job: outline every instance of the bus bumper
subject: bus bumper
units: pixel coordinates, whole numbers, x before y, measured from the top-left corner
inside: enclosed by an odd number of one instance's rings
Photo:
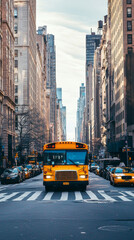
[[[51,182],[47,181],[44,181],[43,184],[44,186],[49,187],[62,187],[66,186],[71,187],[86,187],[89,183],[89,181],[67,181],[69,182],[65,181],[67,182],[63,181],[49,181]]]

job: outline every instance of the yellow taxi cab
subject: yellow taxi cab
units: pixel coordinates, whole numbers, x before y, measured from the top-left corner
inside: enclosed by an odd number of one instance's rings
[[[134,185],[134,168],[128,167],[117,167],[115,168],[114,168],[110,174],[110,184],[116,186],[114,185],[121,184],[127,184]]]
[[[25,179],[31,178],[30,177],[30,172],[28,168],[24,168],[25,174]]]

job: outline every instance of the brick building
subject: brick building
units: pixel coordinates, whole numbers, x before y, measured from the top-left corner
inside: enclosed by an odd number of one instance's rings
[[[2,23],[3,55],[2,62],[3,70],[3,90],[4,94],[3,105],[3,113],[2,134],[2,142],[4,154],[8,159],[9,163],[13,162],[15,143],[15,128],[14,124],[15,116],[15,112],[14,91],[14,1],[2,0]]]

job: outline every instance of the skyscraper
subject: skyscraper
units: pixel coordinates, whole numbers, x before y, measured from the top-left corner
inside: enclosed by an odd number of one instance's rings
[[[76,137],[75,135],[76,141],[80,142],[82,141],[82,137],[81,133],[82,129],[82,121],[84,116],[85,100],[85,87],[83,82],[80,87],[80,93],[79,98],[77,104],[77,110],[76,125]]]
[[[134,87],[134,83],[133,79],[134,73],[134,44],[133,46],[134,40],[133,36],[134,22],[134,0],[128,0],[124,1],[120,0],[116,1],[117,0],[109,0],[109,15],[111,19],[111,70],[112,74],[111,93],[111,107],[115,114],[113,119],[115,127],[115,133],[116,151],[120,152],[125,144],[129,145],[130,147],[134,147]]]
[[[47,89],[50,89],[50,122],[54,129],[54,138],[55,142],[57,138],[56,119],[57,119],[56,114],[56,50],[54,38],[54,35],[50,34],[47,34],[47,60],[46,64],[47,68],[47,76],[46,83]]]
[[[4,153],[4,154],[7,158],[9,163],[12,163],[15,145],[15,128],[14,124],[15,112],[14,91],[14,15],[13,0],[10,1],[6,0],[2,0],[2,12],[2,36],[3,42],[2,46],[3,50],[2,60],[3,74],[3,85],[1,80],[1,86],[3,90],[4,94],[3,105],[3,118],[2,137],[2,142]]]
[[[94,53],[97,47],[99,46],[101,38],[101,35],[97,35],[93,32],[92,31],[91,35],[86,35],[86,110],[85,115],[86,121],[86,143],[89,144],[91,143],[89,139],[91,138],[91,108],[92,90],[92,75],[94,60]]]

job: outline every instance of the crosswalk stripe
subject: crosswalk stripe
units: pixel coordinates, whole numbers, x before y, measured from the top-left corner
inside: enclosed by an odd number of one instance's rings
[[[76,199],[74,200],[83,200],[83,198],[80,192],[79,191],[75,191],[75,197]]]
[[[13,199],[13,201],[21,201],[22,200],[30,194],[32,192],[26,192],[24,193],[20,196],[17,198]]]
[[[130,191],[126,191],[124,192],[133,197],[134,197],[134,193]]]
[[[3,198],[6,193],[0,193],[0,198]]]
[[[50,200],[54,192],[48,192],[44,198],[43,201],[46,200]]]
[[[86,192],[92,201],[93,200],[97,200],[98,201],[99,200],[95,194],[91,191],[86,191]]]
[[[62,194],[60,200],[60,201],[64,201],[68,200],[68,192],[62,192]]]
[[[43,191],[39,191],[35,192],[32,196],[27,199],[27,201],[33,201],[37,199],[38,197],[42,192]]]
[[[4,202],[8,200],[18,194],[20,192],[15,192],[13,193],[3,197],[4,198],[0,199],[0,202]]]
[[[98,193],[107,200],[110,201],[115,202],[116,200],[115,199],[111,197],[102,190],[99,190]]]
[[[133,201],[129,199],[122,195],[123,196],[118,196],[118,198],[119,198],[123,201],[127,202],[131,201]]]

